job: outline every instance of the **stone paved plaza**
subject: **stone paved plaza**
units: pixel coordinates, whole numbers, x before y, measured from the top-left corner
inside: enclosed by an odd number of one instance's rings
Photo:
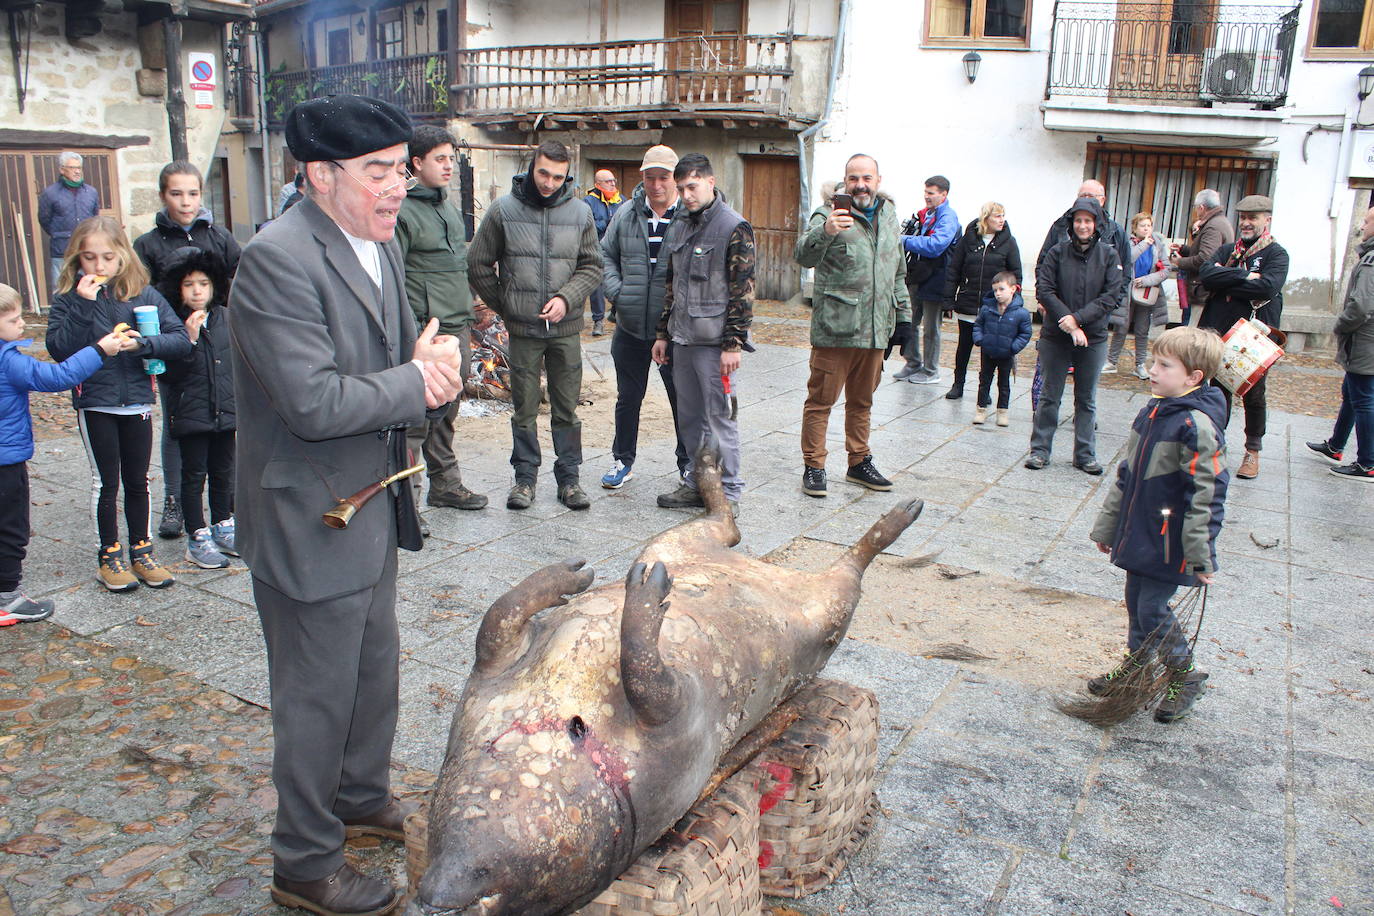
[[[1302,442],[1327,435],[1328,420],[1272,413],[1260,480],[1233,482],[1220,549],[1223,572],[1209,602],[1198,662],[1212,675],[1195,715],[1175,726],[1158,726],[1146,715],[1104,732],[1055,712],[1049,695],[959,665],[847,640],[825,673],[875,690],[882,713],[880,793],[884,814],[860,856],[829,890],[788,905],[805,914],[1138,914],[1136,915],[1374,913],[1374,538],[1374,488],[1334,478]],[[1018,380],[1010,430],[969,425],[973,399],[945,401],[945,386],[884,382],[875,399],[872,444],[878,465],[897,485],[888,495],[843,484],[842,410],[831,418],[831,496],[821,501],[801,495],[798,438],[809,351],[765,345],[746,358],[738,389],[745,479],[740,549],[761,556],[800,537],[848,545],[898,498],[920,496],[926,511],[890,550],[909,557],[941,549],[941,562],[1116,600],[1124,579],[1086,539],[1105,484],[1068,466],[1069,430],[1061,429],[1051,467],[1038,473],[1022,468],[1029,428],[1028,379]],[[594,501],[588,512],[564,511],[545,480],[533,510],[506,511],[507,434],[461,446],[467,484],[493,498],[483,513],[426,510],[434,534],[421,553],[401,553],[402,716],[396,748],[398,763],[429,772],[439,768],[452,708],[472,660],[472,640],[483,610],[507,587],[541,565],[570,556],[586,556],[601,581],[622,576],[646,540],[685,518],[652,502],[676,482],[669,440],[642,442],[634,480],[619,492],[603,491],[595,482],[609,464],[609,430],[587,428],[583,478]],[[245,570],[185,572],[173,589],[110,596],[94,585],[87,461],[76,438],[43,441],[32,465],[35,530],[25,584],[59,603],[56,624],[256,704],[268,703],[262,643]],[[1111,468],[1120,458],[1130,420],[1148,395],[1104,389],[1099,402],[1099,458]],[[215,903],[191,867],[183,893],[161,893],[186,913],[274,912],[261,889]],[[0,821],[0,845],[36,828],[18,803]],[[9,894],[23,914],[52,877]],[[586,348],[609,374],[607,339]],[[0,876],[28,853],[0,850]],[[75,793],[60,804],[82,810]]]

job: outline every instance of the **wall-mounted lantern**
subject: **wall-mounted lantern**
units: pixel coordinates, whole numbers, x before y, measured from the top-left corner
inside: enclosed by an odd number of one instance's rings
[[[976,51],[970,51],[963,56],[962,61],[965,74],[970,84],[975,82],[981,62],[981,55]]]

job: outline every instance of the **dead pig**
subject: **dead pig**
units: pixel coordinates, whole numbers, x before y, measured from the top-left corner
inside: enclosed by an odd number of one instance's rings
[[[541,569],[496,601],[484,618],[477,639],[477,659],[452,725],[448,749],[430,808],[429,863],[408,914],[555,914],[572,912],[596,896],[689,809],[725,753],[782,701],[819,672],[848,629],[865,568],[920,514],[918,499],[888,511],[827,573],[811,574],[789,570],[731,551],[740,536],[721,490],[718,465],[708,456],[702,459],[701,487],[709,513],[662,534],[647,547],[624,582],[586,591],[594,576],[578,560]]]

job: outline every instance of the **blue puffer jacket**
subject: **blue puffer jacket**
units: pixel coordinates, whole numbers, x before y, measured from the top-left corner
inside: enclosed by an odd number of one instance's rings
[[[128,406],[154,403],[153,384],[143,365],[143,358],[158,358],[167,361],[182,359],[191,353],[191,345],[182,322],[160,293],[148,286],[127,302],[116,300],[107,287],[102,287],[96,300],[86,300],[73,290],[56,296],[50,310],[46,346],[53,359],[64,360],[110,332],[117,323],[123,322],[135,329],[137,325],[133,311],[136,306],[155,305],[158,309],[161,334],[142,338],[138,349],[119,353],[106,361],[103,367],[73,391],[73,406],[77,408]]]
[[[1000,312],[994,294],[990,292],[985,295],[973,329],[973,342],[991,359],[1004,359],[1014,356],[1027,346],[1032,336],[1032,323],[1030,314],[1025,308],[1020,292],[1015,293],[1005,312]]]
[[[76,188],[67,188],[60,179],[40,192],[38,216],[39,224],[49,236],[49,256],[54,259],[63,257],[75,227],[81,222],[98,214],[100,202],[98,191],[91,185],[84,183]]]
[[[1205,384],[1176,398],[1153,398],[1136,416],[1127,446],[1127,458],[1120,464],[1115,485],[1108,488],[1108,495],[1089,536],[1094,542],[1110,546],[1112,562],[1125,570],[1176,585],[1195,585],[1197,575],[1217,571],[1215,540],[1223,524],[1224,503],[1230,476],[1225,466],[1224,424],[1227,416],[1226,401],[1219,388]]]
[[[105,356],[94,345],[83,348],[60,364],[43,362],[20,352],[19,348],[31,346],[32,340],[0,342],[0,466],[28,461],[35,454],[29,402],[29,391],[64,391],[81,383],[101,367]]]

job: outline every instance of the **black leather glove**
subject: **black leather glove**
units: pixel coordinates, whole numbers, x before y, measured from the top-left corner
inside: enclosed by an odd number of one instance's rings
[[[894,348],[898,349],[899,353],[914,340],[913,324],[908,321],[898,321],[884,351],[884,360],[889,358]]]

